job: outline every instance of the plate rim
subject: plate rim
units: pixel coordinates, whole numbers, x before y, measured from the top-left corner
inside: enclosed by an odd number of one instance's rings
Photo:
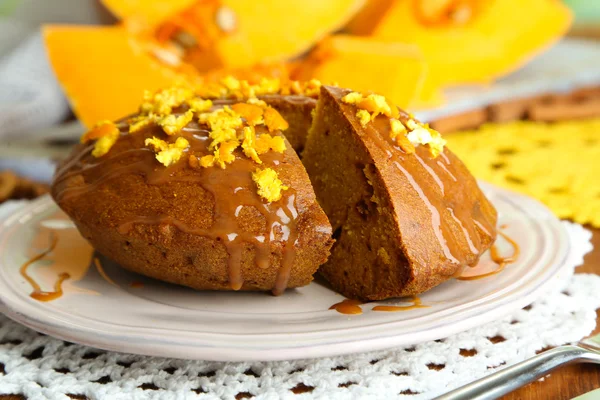
[[[442,326],[444,333],[440,335],[440,324],[432,324],[407,332],[394,332],[394,321],[380,323],[379,326],[392,327],[383,335],[317,344],[309,342],[296,345],[272,346],[240,347],[198,343],[198,333],[179,331],[178,341],[165,340],[163,329],[144,328],[142,333],[136,333],[132,327],[97,321],[91,327],[77,324],[83,320],[76,314],[75,322],[58,318],[43,312],[37,301],[26,301],[20,298],[15,288],[10,287],[4,277],[4,262],[0,260],[1,273],[0,284],[0,302],[4,303],[1,311],[10,318],[35,330],[61,339],[107,350],[155,356],[218,361],[272,361],[334,356],[358,352],[382,350],[391,347],[411,345],[452,335],[504,316],[531,303],[553,283],[553,279],[572,267],[566,261],[569,255],[570,242],[565,227],[542,203],[530,197],[480,182],[482,188],[516,197],[535,205],[546,216],[545,220],[557,229],[548,230],[559,240],[556,252],[545,268],[543,279],[530,279],[524,284],[516,285],[502,296],[496,296],[495,300],[485,296],[477,300],[474,311],[464,318],[456,317],[469,311],[463,308],[473,302],[457,305],[459,313],[451,313],[452,309],[447,309]],[[49,196],[43,196],[21,208],[0,223],[0,243],[6,241],[10,228],[17,229],[27,215],[36,215],[56,205]],[[258,338],[269,340],[272,335],[296,335],[305,340],[312,332],[300,333],[276,333],[235,335],[255,343]],[[205,337],[215,336],[228,337],[228,334],[202,332]],[[106,325],[106,330],[98,330],[98,323]],[[362,327],[345,328],[340,331],[357,330]],[[15,296],[6,295],[15,291]]]

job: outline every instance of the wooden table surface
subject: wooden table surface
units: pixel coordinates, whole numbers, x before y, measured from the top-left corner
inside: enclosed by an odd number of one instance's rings
[[[564,367],[554,371],[541,382],[538,381],[528,385],[512,393],[504,398],[506,400],[567,400],[595,389],[600,388],[600,365],[579,364]],[[593,236],[594,250],[586,256],[584,265],[577,268],[576,272],[581,273],[591,273],[600,274],[600,230],[596,229]],[[0,400],[24,400],[23,396],[16,394],[14,395],[0,395]],[[600,312],[597,312],[597,326],[592,334],[600,333]],[[71,396],[75,399],[86,399],[82,396]]]

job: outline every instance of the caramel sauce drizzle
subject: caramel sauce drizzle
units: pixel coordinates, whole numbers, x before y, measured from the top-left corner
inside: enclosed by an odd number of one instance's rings
[[[498,231],[498,234],[504,238],[513,248],[513,252],[510,256],[506,257],[500,255],[495,243],[490,249],[490,256],[493,262],[498,265],[497,269],[489,272],[477,275],[465,276],[460,276],[455,279],[468,281],[471,280],[476,280],[495,275],[501,272],[505,269],[507,265],[516,262],[520,254],[520,247],[515,241],[502,231]]]
[[[402,306],[380,305],[376,306],[371,310],[376,311],[392,312],[405,311],[420,308],[427,308],[430,306],[423,305],[421,299],[417,296],[413,296],[413,304],[409,306]]]
[[[436,164],[443,170],[444,170],[451,179],[456,182],[458,181],[457,179],[450,171],[442,161],[437,161]],[[445,154],[441,153],[440,156],[444,156],[445,157]],[[444,159],[448,160],[447,159],[447,158]]]
[[[422,187],[418,184],[413,175],[408,172],[399,162],[395,161],[394,164],[405,176],[413,188],[418,194],[429,210],[431,214],[431,220],[435,235],[442,248],[445,257],[450,261],[457,264],[461,262],[453,255],[445,235],[442,226],[442,221],[440,210],[432,204],[430,197],[426,195]]]
[[[98,257],[94,257],[93,261],[96,268],[98,272],[104,280],[111,284],[111,285],[118,286],[107,274],[104,269]]]
[[[476,246],[474,244],[470,233],[463,224],[460,219],[457,218],[452,208],[448,208],[448,212],[449,211],[452,218],[453,218],[463,231],[469,248],[473,254],[478,254],[478,250]]]
[[[34,299],[45,302],[54,300],[62,296],[63,292],[62,287],[63,282],[71,276],[67,273],[61,273],[58,278],[54,286],[54,291],[48,292],[42,290],[40,286],[27,272],[28,267],[38,261],[43,259],[55,249],[58,242],[58,238],[54,231],[51,235],[50,244],[48,248],[30,259],[23,264],[20,269],[20,273],[27,282],[32,286],[33,290],[30,295]]]
[[[520,253],[519,245],[515,241],[502,231],[498,231],[498,234],[502,236],[513,248],[513,252],[510,256],[506,257],[500,255],[497,247],[495,244],[491,247],[490,252],[491,259],[498,265],[498,268],[490,272],[471,276],[457,277],[458,280],[475,280],[480,279],[497,274],[503,270],[509,264],[516,262]],[[335,310],[342,314],[346,314],[353,315],[362,314],[362,305],[367,304],[358,300],[347,299],[333,305],[328,309]],[[427,308],[428,306],[423,304],[419,296],[413,296],[413,304],[408,306],[378,305],[373,307],[371,311],[392,312],[406,311],[419,308]],[[505,229],[505,226],[500,227]]]
[[[335,310],[341,314],[354,315],[363,314],[362,305],[369,304],[358,300],[344,299],[343,301],[333,305],[328,309]],[[412,300],[414,304],[407,306],[379,305],[375,306],[371,309],[372,311],[389,312],[395,312],[406,311],[419,308],[427,308],[430,306],[423,305],[421,299],[417,296],[413,296]]]
[[[468,265],[475,261],[474,257],[481,253],[483,249],[478,229],[485,233],[495,232],[494,222],[488,220],[483,213],[476,213],[468,207],[457,206],[449,202],[456,197],[452,194],[461,190],[460,186],[443,184],[448,181],[448,176],[453,181],[458,180],[454,174],[454,165],[446,149],[434,159],[425,145],[417,146],[414,154],[407,154],[391,139],[389,118],[379,114],[364,130],[373,143],[386,154],[389,161],[405,178],[430,213],[432,231],[446,259],[455,265]],[[401,111],[399,119],[405,125],[410,116]],[[342,107],[348,107],[342,103]],[[444,176],[443,180],[440,174]]]
[[[342,314],[355,315],[362,314],[363,311],[361,307],[364,303],[362,301],[349,299],[345,299],[341,302],[337,303],[333,305],[328,309],[335,310]]]
[[[414,156],[417,160],[433,179],[441,190],[441,194],[444,195],[444,185],[442,181],[435,171],[428,165],[424,161],[422,157],[420,157],[416,152]]]
[[[109,180],[125,174],[136,174],[144,176],[148,185],[160,185],[167,182],[195,182],[214,196],[213,224],[207,229],[192,227],[169,215],[140,215],[120,223],[117,230],[125,236],[137,224],[172,225],[182,232],[219,241],[224,245],[229,255],[228,266],[230,287],[234,290],[239,290],[245,285],[242,272],[243,252],[249,245],[255,248],[255,264],[260,268],[268,268],[272,261],[271,249],[273,242],[283,242],[283,249],[280,264],[273,290],[275,296],[285,292],[295,258],[295,251],[298,239],[297,220],[299,212],[296,207],[296,194],[292,188],[285,191],[281,200],[266,204],[258,195],[250,174],[259,166],[245,157],[238,157],[224,169],[217,167],[193,169],[187,163],[188,154],[210,155],[208,136],[209,132],[196,122],[191,122],[178,134],[189,141],[190,147],[180,161],[168,167],[163,167],[154,158],[154,153],[143,144],[145,138],[154,136],[169,140],[159,127],[151,127],[144,132],[128,134],[123,130],[121,137],[108,155],[96,159],[90,155],[94,145],[86,146],[57,172],[53,187],[73,176],[82,176],[85,184],[77,186],[64,186],[54,194],[59,199],[67,199],[88,193]],[[243,207],[253,207],[261,213],[266,223],[266,231],[258,235],[242,230],[236,218]],[[271,152],[261,155],[263,163],[260,167],[276,166],[285,163],[285,154]],[[256,134],[266,133],[266,127],[256,126]]]
[[[486,234],[489,236],[492,236],[491,232],[487,230],[486,226],[485,226],[478,221],[474,221],[475,225]]]

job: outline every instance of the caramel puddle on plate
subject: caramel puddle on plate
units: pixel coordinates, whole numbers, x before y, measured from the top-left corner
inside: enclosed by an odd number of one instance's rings
[[[337,303],[333,305],[328,309],[335,310],[340,313],[352,315],[353,314],[362,314],[362,310],[361,305],[365,303],[358,300],[345,299],[341,302]]]
[[[57,235],[52,231],[50,238],[50,244],[47,249],[36,255],[22,265],[20,269],[21,274],[34,289],[30,296],[35,299],[41,301],[50,301],[62,296],[62,282],[71,276],[67,273],[61,273],[58,278],[54,286],[54,291],[49,292],[47,291],[43,291],[40,286],[32,277],[27,274],[27,268],[31,265],[47,256],[49,254],[56,248],[57,242]]]
[[[20,268],[20,272],[24,279],[32,286],[33,290],[30,296],[38,301],[50,301],[61,297],[63,293],[63,283],[67,280],[74,282],[83,279],[90,267],[93,251],[92,247],[81,236],[71,221],[61,212],[57,212],[47,219],[40,222],[35,236],[29,249],[30,257]],[[70,285],[69,289],[76,293],[81,293],[98,295],[99,293]],[[54,282],[52,291],[45,291],[39,281],[44,282],[51,278]],[[36,266],[37,281],[30,273],[32,266]],[[44,264],[38,266],[42,260]]]
[[[133,282],[131,282],[130,286],[133,288],[143,288],[144,286],[143,282],[135,281]]]
[[[430,306],[423,305],[421,299],[417,296],[413,296],[413,304],[408,306],[403,306],[383,305],[379,305],[372,308],[373,311],[379,311],[392,312],[405,311],[413,309],[422,308],[427,308]]]
[[[363,311],[361,306],[369,303],[365,303],[358,300],[347,299],[333,305],[328,309],[335,310],[342,314],[354,315],[361,314]],[[423,305],[421,299],[417,296],[413,296],[412,300],[414,304],[406,306],[380,305],[375,306],[371,309],[372,311],[389,312],[394,312],[405,311],[418,308],[427,308],[427,305]]]
[[[455,279],[460,280],[475,280],[480,279],[494,275],[499,273],[504,270],[507,265],[516,262],[518,258],[520,253],[520,249],[518,244],[511,238],[506,234],[499,230],[498,233],[501,236],[512,246],[513,250],[512,254],[509,256],[501,256],[495,243],[490,249],[490,257],[493,262],[499,266],[494,270],[486,273],[475,275],[459,276]],[[504,225],[500,227],[503,229],[507,226]]]

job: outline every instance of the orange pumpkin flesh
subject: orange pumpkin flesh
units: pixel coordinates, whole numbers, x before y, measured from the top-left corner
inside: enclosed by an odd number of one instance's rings
[[[267,64],[263,63],[246,68],[232,69],[222,69],[214,70],[202,75],[202,79],[206,82],[217,82],[229,76],[232,76],[240,80],[245,80],[252,84],[257,84],[264,78],[278,78],[282,82],[288,81],[290,78],[290,72],[293,68],[292,64],[280,62]]]
[[[337,0],[333,1],[311,0],[267,0],[250,2],[246,0],[223,0],[215,1],[197,2],[177,15],[171,22],[176,24],[175,33],[184,34],[197,44],[187,50],[186,60],[202,71],[214,68],[239,68],[248,67],[260,62],[270,63],[287,59],[301,54],[330,32],[340,28],[357,12],[365,0]]]
[[[474,0],[397,0],[373,31],[374,36],[383,39],[400,41],[417,45],[423,52],[429,66],[432,77],[442,85],[451,84],[488,82],[518,68],[536,54],[562,36],[569,27],[572,17],[567,7],[555,0],[490,0],[485,2]]]
[[[258,82],[263,77],[278,78],[284,81],[289,79],[289,67],[284,63],[259,64],[250,68],[223,70],[216,70],[202,76],[190,66],[183,64],[176,68],[164,63],[152,55],[153,43],[149,44],[133,36],[122,26],[101,27],[65,25],[49,25],[44,27],[44,36],[47,52],[55,73],[65,92],[77,117],[89,128],[99,120],[113,120],[136,111],[144,90],[156,90],[180,82],[217,81],[229,75],[252,82]]]
[[[355,35],[370,35],[394,3],[394,0],[367,0],[366,4],[362,7],[350,21],[344,29],[344,32]]]
[[[141,24],[145,26],[153,26],[169,18],[169,17],[193,4],[196,0],[105,0],[101,0],[105,7],[109,9],[116,17],[122,20],[133,18]]]
[[[402,108],[409,106],[419,99],[427,78],[427,69],[424,58],[416,46],[399,43],[378,41],[372,39],[345,35],[336,35],[323,40],[301,68],[297,74],[298,79],[304,80],[315,78],[325,83],[336,83],[343,87],[348,87],[360,91],[371,91],[385,95]]]
[[[125,19],[126,24],[135,32],[139,31],[139,24],[131,21],[145,21],[152,29],[158,42],[172,41],[181,46],[184,52],[183,60],[202,72],[217,68],[244,68],[259,63],[268,63],[285,60],[298,55],[307,50],[328,33],[342,27],[360,8],[365,0],[336,0],[332,1],[312,0],[267,0],[250,2],[246,0],[178,0],[172,3],[164,4],[158,0],[145,1],[141,0],[103,0],[104,4],[115,14]]]
[[[144,90],[154,90],[181,80],[194,81],[218,79],[230,74],[242,79],[259,80],[258,75],[288,79],[289,71],[284,61],[306,50],[327,33],[340,27],[358,10],[365,0],[339,0],[328,2],[308,0],[248,2],[244,0],[178,0],[167,2],[160,0],[101,0],[122,21],[122,25],[109,27],[69,26],[52,25],[45,27],[44,34],[48,55],[56,75],[68,97],[76,115],[86,126],[92,126],[97,120],[114,119],[135,111]]]
[[[89,127],[98,120],[115,119],[134,111],[144,89],[154,90],[180,80],[195,81],[217,80],[230,75],[256,82],[261,76],[300,79],[316,78],[328,83],[335,82],[358,90],[381,92],[403,107],[421,108],[441,104],[440,87],[452,84],[487,82],[517,68],[541,49],[557,39],[567,28],[571,19],[569,11],[556,0],[522,0],[515,5],[515,0],[340,0],[331,1],[304,0],[249,2],[244,0],[101,0],[122,21],[122,25],[110,27],[68,26],[47,26],[44,30],[48,56],[77,116]],[[327,34],[343,26],[352,17],[346,31],[367,36],[335,36],[320,40]],[[317,48],[304,59],[296,57],[316,44]]]
[[[136,111],[145,89],[154,90],[170,85],[182,77],[169,68],[167,68],[154,59],[130,37],[124,28],[119,26],[101,27],[96,26],[48,25],[43,30],[47,53],[55,73],[67,96],[76,115],[86,126],[90,127],[100,120],[115,120]]]

